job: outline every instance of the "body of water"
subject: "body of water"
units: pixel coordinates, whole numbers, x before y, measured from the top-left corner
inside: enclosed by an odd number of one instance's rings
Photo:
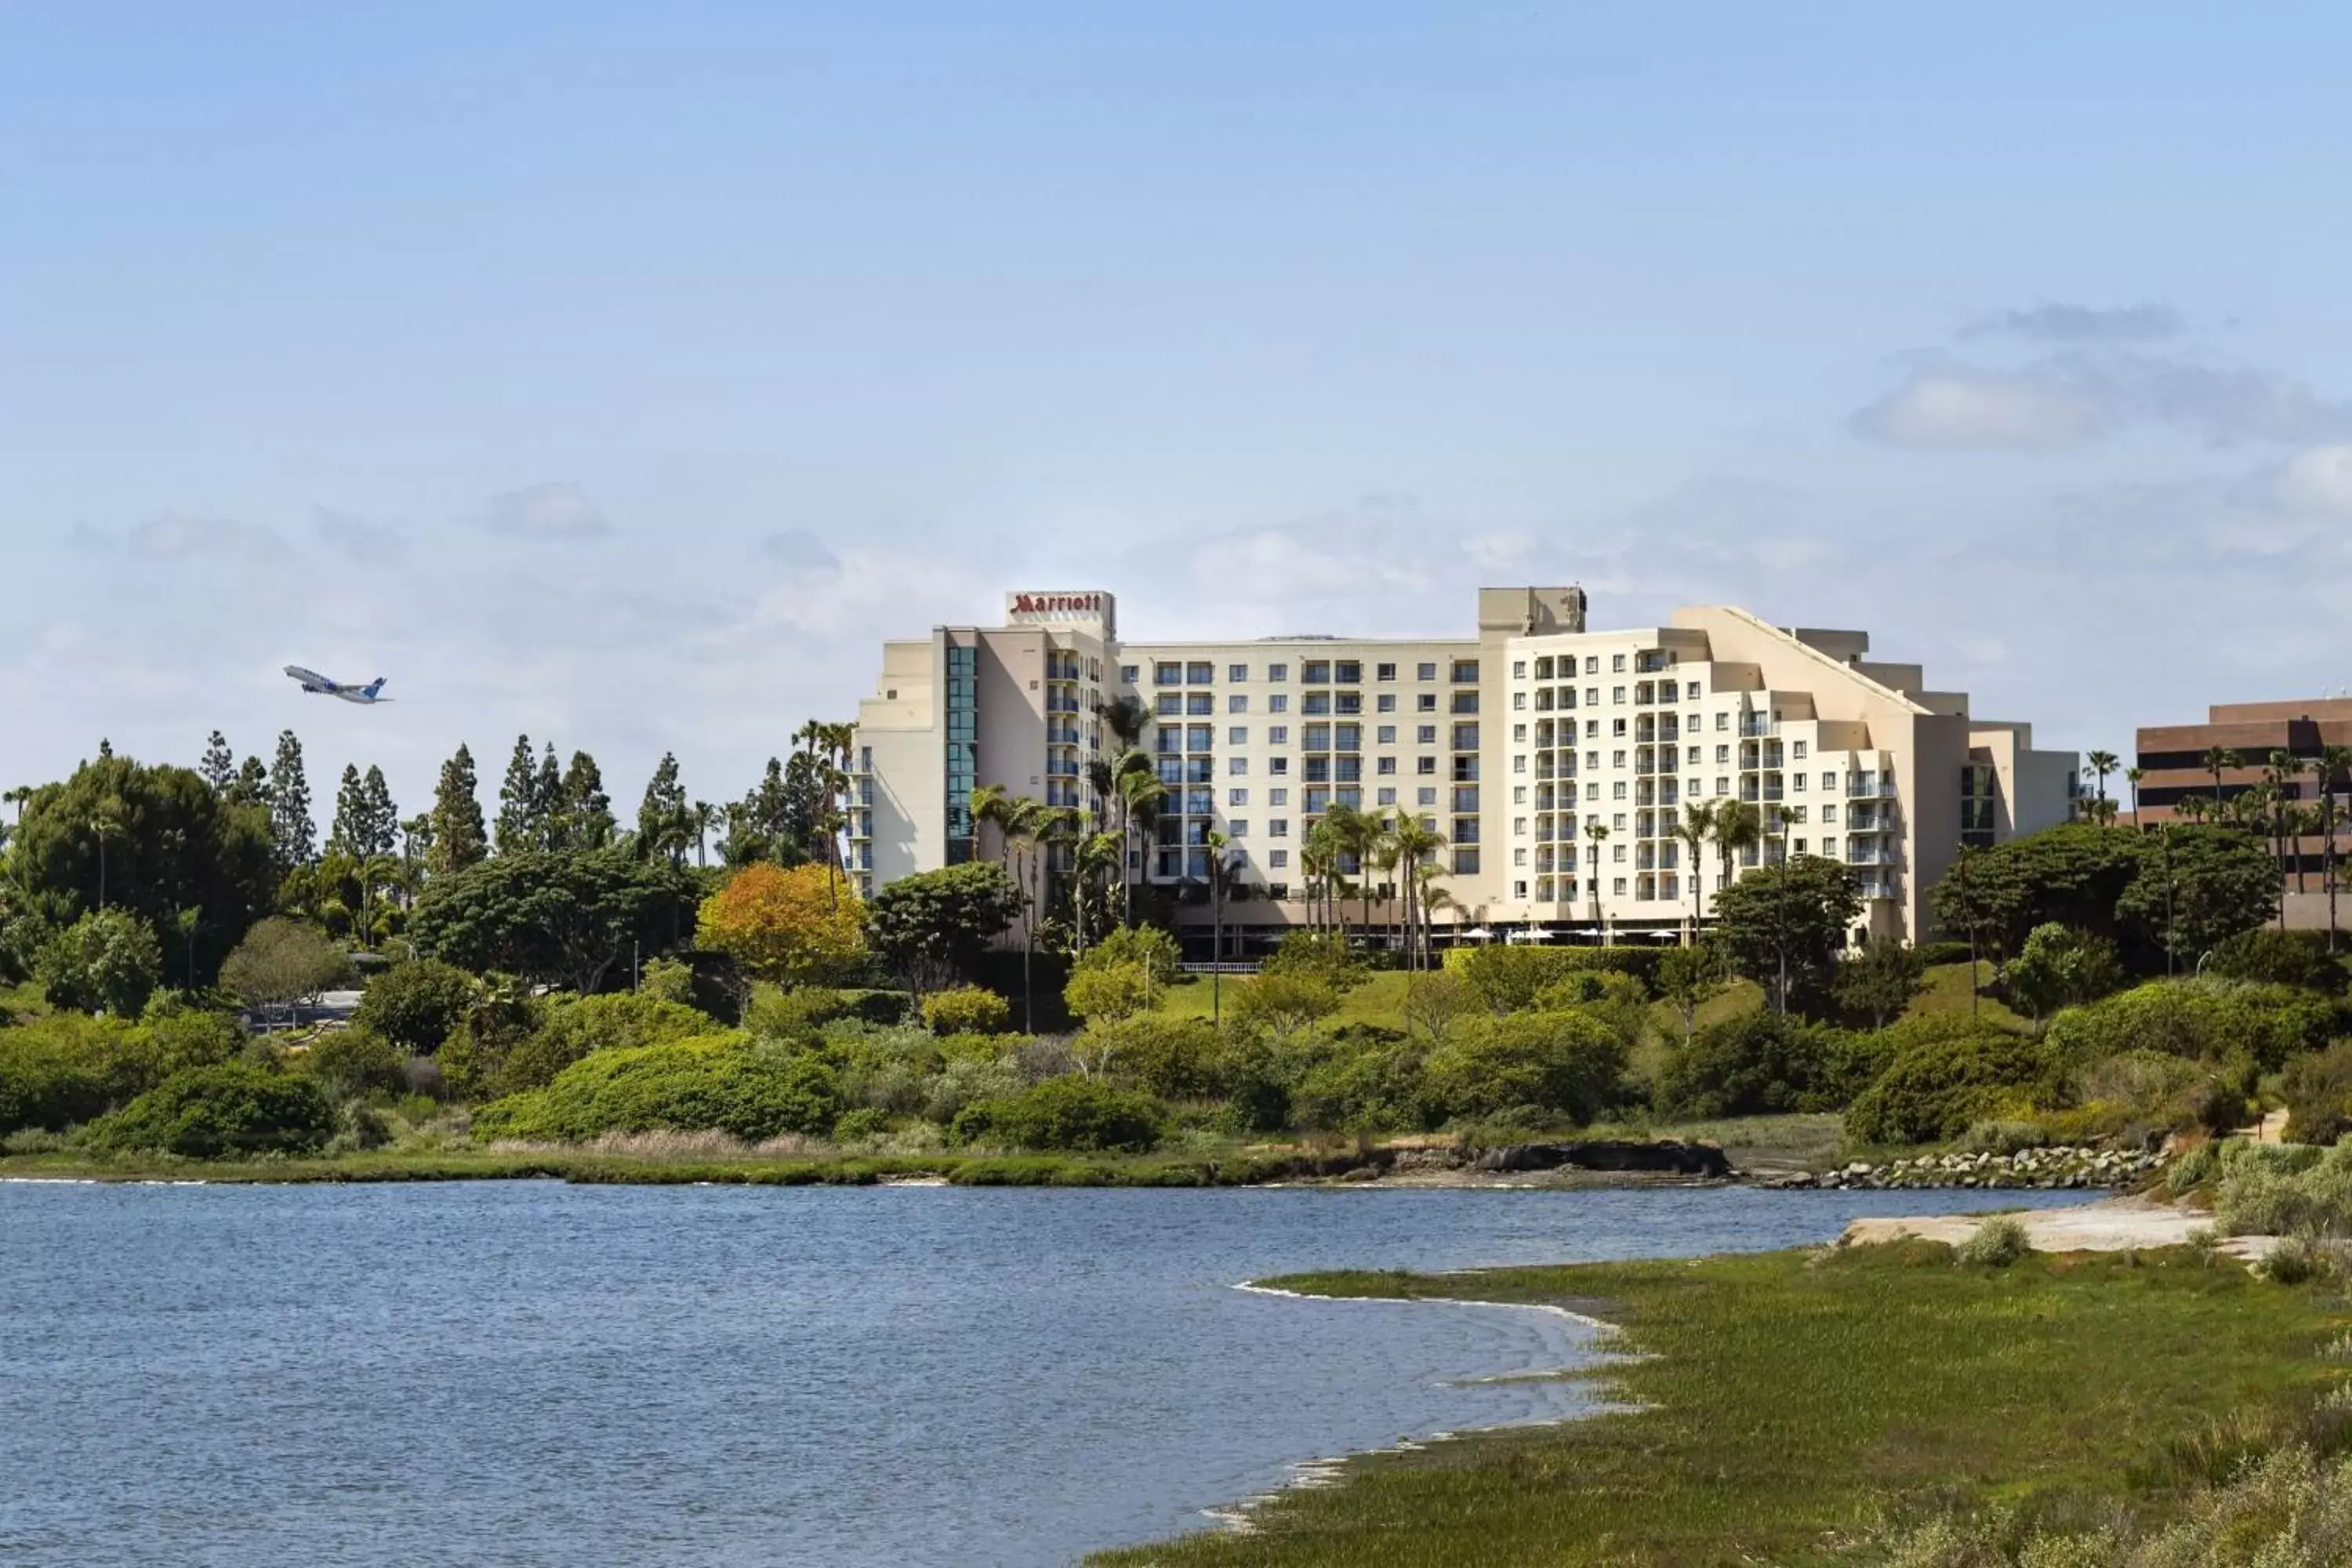
[[[0,1184],[0,1563],[53,1564],[824,1564],[830,1567],[1067,1563],[1087,1550],[1203,1527],[1207,1510],[1281,1484],[1298,1463],[1450,1429],[1573,1415],[1591,1395],[1573,1384],[1487,1378],[1570,1364],[1591,1353],[1586,1325],[1528,1309],[1286,1300],[1232,1289],[1255,1276],[1331,1267],[1444,1268],[1782,1247],[1832,1238],[1852,1216],[2060,1201],[2083,1194],[1765,1192],[1753,1189],[1069,1191],[573,1186],[547,1182],[337,1187]]]

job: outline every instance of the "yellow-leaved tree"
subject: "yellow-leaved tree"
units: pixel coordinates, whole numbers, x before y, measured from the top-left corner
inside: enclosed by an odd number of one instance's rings
[[[824,984],[845,978],[865,956],[865,906],[839,878],[819,864],[787,868],[759,862],[741,869],[700,905],[697,937],[701,947],[729,953],[752,976],[788,985]]]

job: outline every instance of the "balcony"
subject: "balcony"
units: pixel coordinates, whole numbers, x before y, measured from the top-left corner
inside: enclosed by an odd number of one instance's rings
[[[1848,798],[1881,798],[1892,796],[1895,793],[1893,776],[1875,773],[1857,773],[1851,776],[1847,791]]]
[[[1739,717],[1738,733],[1744,738],[1758,738],[1777,735],[1777,722],[1761,715],[1744,714]]]
[[[1880,849],[1874,843],[1852,842],[1849,846],[1846,860],[1849,865],[1860,867],[1874,867],[1892,863],[1892,855]]]
[[[1080,773],[1079,764],[1074,759],[1052,758],[1047,761],[1045,770],[1047,775],[1054,777],[1075,778]]]

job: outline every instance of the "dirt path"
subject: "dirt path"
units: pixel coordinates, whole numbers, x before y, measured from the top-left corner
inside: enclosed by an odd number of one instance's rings
[[[2186,1244],[2192,1231],[2211,1226],[2210,1215],[2137,1196],[2119,1196],[2079,1206],[2015,1213],[2037,1251],[2094,1251],[2161,1247]],[[1906,1236],[1957,1244],[1966,1240],[1988,1216],[1981,1215],[1868,1217],[1853,1222],[1840,1239],[1839,1246],[1892,1241]],[[2250,1263],[2263,1256],[2275,1238],[2265,1237],[2238,1237],[2223,1239],[2221,1249]]]

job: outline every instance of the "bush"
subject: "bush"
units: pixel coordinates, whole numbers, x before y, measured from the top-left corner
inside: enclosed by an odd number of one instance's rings
[[[1165,1100],[1197,1100],[1210,1098],[1221,1091],[1223,1044],[1217,1029],[1205,1020],[1146,1014],[1111,1024],[1090,1024],[1072,1044],[1082,1060],[1130,1087]]]
[[[1011,1012],[1009,1002],[993,992],[976,986],[961,986],[932,993],[922,1000],[921,1012],[924,1023],[937,1035],[1003,1033],[1010,1028]]]
[[[1922,942],[1914,945],[1914,950],[1923,964],[1929,967],[1968,963],[1971,958],[1970,945],[1965,941],[1947,941]]]
[[[467,973],[438,960],[419,958],[396,964],[368,981],[352,1020],[413,1055],[430,1055],[438,1050],[465,1016],[477,994],[477,983]]]
[[[141,1021],[152,1052],[156,1082],[173,1072],[236,1059],[246,1049],[249,1038],[233,1016],[160,996],[151,1001]]]
[[[1997,1215],[1980,1223],[1973,1233],[1955,1249],[1956,1261],[1963,1266],[2001,1268],[2016,1263],[2033,1251],[2024,1225],[2013,1216]]]
[[[2151,1050],[2190,1058],[2218,1061],[2234,1055],[2248,1055],[2265,1071],[2276,1071],[2292,1055],[2321,1048],[2336,1035],[2352,1032],[2352,1007],[2308,990],[2228,980],[2192,979],[2150,982],[2083,1006],[2069,1008],[2053,1019],[2046,1037],[2054,1050],[2079,1067],[2128,1050]]]
[[[563,1068],[545,1088],[500,1099],[476,1110],[473,1128],[478,1137],[581,1142],[608,1131],[716,1129],[753,1142],[786,1133],[820,1135],[831,1130],[839,1110],[832,1071],[805,1049],[725,1033],[650,1046],[600,1050]]]
[[[2216,1226],[2225,1234],[2334,1237],[2352,1237],[2352,1146],[2341,1145],[2323,1151],[2307,1146],[2257,1145],[2239,1140],[2215,1145],[2209,1167]]]
[[[1656,1088],[1658,1107],[1663,1114],[1694,1120],[1841,1109],[1866,1087],[1891,1052],[1879,1047],[1875,1036],[1856,1036],[1790,1016],[1760,1011],[1712,1025],[1669,1051]]]
[[[230,1155],[307,1152],[320,1148],[338,1130],[334,1110],[317,1082],[242,1063],[226,1063],[179,1072],[90,1128],[89,1142],[100,1150],[163,1152],[194,1158],[219,1158]]]
[[[1290,1064],[1290,1080],[1273,1096],[1282,1108],[1278,1114],[1303,1131],[1365,1135],[1433,1127],[1444,1121],[1446,1110],[1435,1094],[1422,1047],[1393,1032],[1366,1025],[1336,1031],[1330,1039],[1314,1043],[1303,1059]],[[1263,1065],[1279,1075],[1283,1067],[1271,1061]]]
[[[2012,1105],[2029,1106],[2061,1097],[2060,1078],[2048,1053],[2038,1043],[2012,1033],[1984,1031],[1927,1039],[1900,1051],[1880,1079],[1853,1102],[1844,1121],[1848,1136],[1860,1142],[1885,1144],[1937,1142],[1959,1137],[1972,1123]]]
[[[1343,934],[1294,930],[1285,935],[1276,952],[1263,963],[1259,973],[1298,977],[1318,982],[1341,995],[1361,982],[1368,969],[1360,957],[1351,952]]]
[[[2324,1051],[2300,1057],[2289,1064],[2284,1076],[2283,1091],[2290,1116],[2284,1135],[2290,1142],[2333,1145],[2352,1124],[2352,1041],[2337,1041]]]
[[[2274,1243],[2264,1254],[2261,1265],[2261,1273],[2272,1283],[2291,1286],[2307,1283],[2327,1273],[2329,1260],[2322,1250],[2308,1240],[2297,1237],[2284,1237]]]
[[[1538,990],[1532,1005],[1536,1011],[1577,1011],[1600,1020],[1624,1041],[1629,1050],[1639,1044],[1647,1027],[1649,1010],[1648,990],[1638,977],[1625,972],[1595,968],[1576,970]]]
[[[57,1131],[101,1115],[147,1087],[146,1042],[136,1029],[117,1020],[65,1016],[0,1031],[0,1134],[33,1127]]]
[[[1236,1027],[1262,1032],[1276,1042],[1286,1040],[1299,1031],[1338,1011],[1340,994],[1323,977],[1294,972],[1265,973],[1234,987],[1234,994],[1229,1005]]]
[[[1110,1023],[1134,1016],[1145,1008],[1152,989],[1148,968],[1142,963],[1097,963],[1090,960],[1076,966],[1063,988],[1062,1000],[1069,1014],[1095,1022]]]
[[[2245,931],[2222,942],[2211,950],[2203,966],[2206,973],[2220,977],[2310,989],[2329,995],[2339,995],[2346,990],[2347,971],[2327,951],[2327,937],[2325,931],[2284,931],[2267,927]]]
[[[1496,943],[1447,949],[1443,958],[1444,971],[1459,976],[1473,1005],[1499,1015],[1532,1007],[1539,992],[1581,967],[1575,949]]]
[[[709,1035],[713,1021],[691,1006],[639,994],[616,993],[556,1000],[547,1007],[543,1023],[533,1033],[513,1044],[488,1079],[488,1093],[503,1096],[544,1087],[567,1067],[600,1050],[636,1047]]]
[[[2123,968],[2113,943],[2096,934],[2077,931],[2053,922],[2036,927],[2028,936],[2018,956],[2001,967],[1999,978],[2005,992],[2021,1010],[2040,1020],[2063,1008],[2090,1003],[2116,990],[2123,983]]]
[[[161,981],[161,950],[152,929],[132,914],[117,909],[89,912],[53,937],[39,952],[37,968],[48,1003],[55,1007],[136,1018]]]
[[[299,1070],[317,1083],[331,1100],[348,1100],[378,1089],[395,1091],[405,1089],[404,1068],[408,1052],[371,1030],[355,1026],[328,1032],[320,1037],[299,1059]]]
[[[224,961],[220,984],[250,1007],[283,1006],[314,997],[352,973],[349,955],[322,933],[290,919],[273,916],[254,925]]]
[[[887,1111],[870,1107],[861,1107],[843,1112],[835,1121],[831,1133],[835,1142],[846,1144],[879,1136],[890,1131],[893,1117]]]
[[[1628,1054],[1622,1038],[1599,1019],[1576,1012],[1557,1011],[1517,1014],[1468,1023],[1429,1058],[1429,1090],[1453,1117],[1482,1117],[1525,1106],[1561,1114],[1580,1123],[1589,1122],[1618,1100]]]
[[[754,1034],[781,1037],[803,1035],[835,1019],[853,1019],[880,1026],[896,1026],[904,1022],[912,998],[908,992],[892,989],[802,987],[787,991],[761,991],[753,1000],[745,1018],[745,1026]]]
[[[1144,1152],[1158,1144],[1163,1121],[1159,1105],[1146,1096],[1080,1077],[1051,1079],[1017,1093],[969,1105],[954,1120],[951,1135],[958,1143],[993,1143],[1046,1152]]]

